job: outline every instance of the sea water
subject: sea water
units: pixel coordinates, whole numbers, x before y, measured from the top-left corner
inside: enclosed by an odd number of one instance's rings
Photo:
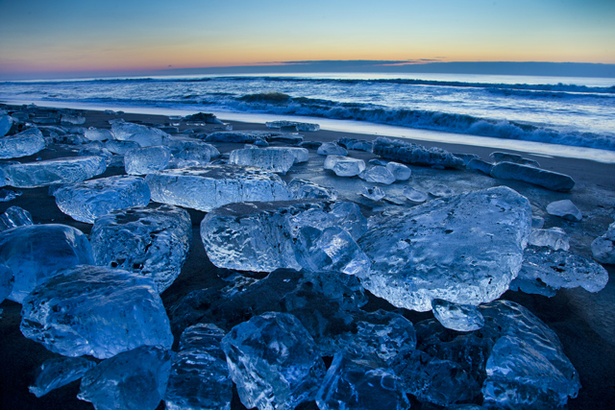
[[[559,154],[535,148],[544,143],[563,146],[615,151],[615,78],[599,78],[432,74],[380,74],[376,73],[328,74],[311,73],[287,75],[180,76],[9,82],[0,82],[0,102],[82,108],[108,108],[129,111],[169,114],[195,112],[212,112],[222,119],[259,122],[293,118],[316,118],[322,128],[338,131],[354,131],[441,141],[445,132],[448,142],[506,148],[530,147],[530,151],[546,154]]]

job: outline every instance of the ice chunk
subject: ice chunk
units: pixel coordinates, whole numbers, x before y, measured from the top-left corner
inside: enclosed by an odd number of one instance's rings
[[[111,120],[111,131],[115,139],[125,141],[130,141],[138,143],[140,147],[164,145],[166,139],[170,137],[168,134],[156,128],[150,127],[143,125],[127,122],[121,119]]]
[[[491,152],[490,156],[496,163],[503,162],[510,162],[519,164],[528,165],[535,167],[541,167],[537,161],[531,159],[525,158],[519,155],[510,153],[500,152]]]
[[[79,230],[69,226],[57,224],[42,224],[40,225],[26,225],[0,232],[0,262],[10,269],[14,277],[14,287],[8,299],[21,303],[26,296],[40,283],[52,276],[59,270],[81,264],[93,264],[93,258],[90,244],[86,236]]]
[[[465,166],[463,160],[444,150],[436,147],[429,148],[416,144],[410,142],[379,137],[373,143],[373,153],[385,159],[396,161],[408,164],[414,164],[424,166],[433,166],[447,168],[455,168],[460,169]]]
[[[362,196],[374,201],[379,201],[383,199],[386,195],[386,194],[380,187],[376,186],[371,187],[365,186],[363,186],[362,190],[360,193]]]
[[[206,166],[212,159],[220,156],[220,153],[216,147],[201,140],[190,138],[181,138],[176,136],[169,140],[168,146],[171,150],[172,156],[169,165],[170,168],[180,168],[196,166]]]
[[[292,193],[292,198],[297,200],[312,199],[317,199],[335,201],[338,195],[335,189],[329,187],[325,187],[311,181],[303,179],[293,179],[288,184],[288,188]]]
[[[496,187],[436,200],[408,209],[397,210],[371,219],[369,231],[359,239],[358,244],[373,262],[369,273],[360,274],[362,284],[375,295],[386,299],[393,305],[419,311],[432,310],[431,301],[436,297],[453,303],[476,305],[496,299],[508,289],[510,282],[517,274],[522,265],[523,253],[531,227],[531,207],[528,200],[510,188]]]
[[[42,344],[49,350],[67,356],[91,355],[97,358],[109,358],[121,352],[130,350],[143,345],[155,345],[170,349],[173,341],[168,318],[165,309],[152,280],[126,271],[87,265],[80,265],[60,272],[37,286],[23,301],[21,331],[26,337]]]
[[[110,130],[93,127],[89,127],[84,131],[84,135],[86,139],[93,141],[107,141],[113,139],[113,135]]]
[[[0,202],[7,202],[11,201],[15,199],[23,194],[23,192],[19,191],[12,190],[4,188],[0,188]],[[2,173],[1,167],[0,169],[0,174]],[[4,176],[0,176],[1,180]]]
[[[347,231],[354,239],[364,231],[365,220],[355,204],[344,202],[331,204],[314,202],[292,201],[288,202],[274,202],[236,203],[221,207],[207,214],[201,222],[201,237],[206,251],[211,262],[218,267],[247,271],[270,272],[278,268],[302,269],[300,265],[295,258],[296,242],[299,230],[303,227],[313,227],[321,230],[337,226]]]
[[[348,151],[334,142],[323,142],[317,150],[317,154],[321,155],[330,156],[328,155],[346,156],[348,155]]]
[[[46,144],[45,140],[41,132],[38,128],[30,128],[18,134],[0,137],[0,159],[8,159],[28,156],[36,153],[45,148]]]
[[[478,330],[484,325],[484,318],[476,306],[472,305],[458,304],[454,304],[444,300],[438,299],[434,299],[432,302],[433,312],[436,319],[446,328],[464,332]]]
[[[277,173],[286,174],[295,162],[296,156],[291,150],[278,148],[277,149],[263,148],[261,149],[255,147],[251,148],[238,149],[230,152],[229,163],[244,166],[251,166]]]
[[[165,146],[147,146],[128,150],[124,155],[124,166],[127,174],[136,175],[144,175],[154,171],[162,170],[167,167],[171,158],[171,150]]]
[[[295,127],[296,131],[307,132],[314,132],[320,130],[320,125],[313,123],[308,123],[292,121],[284,120],[274,121],[264,123],[269,128],[277,129]]]
[[[403,164],[391,161],[386,164],[386,168],[391,172],[397,181],[404,181],[408,180],[411,176],[412,172],[410,168]]]
[[[405,391],[401,386],[398,377],[389,369],[376,362],[372,362],[362,359],[349,358],[347,354],[338,353],[334,357],[316,397],[316,403],[320,409],[343,410],[351,409],[377,410],[410,409],[410,404]]]
[[[608,272],[599,264],[587,258],[561,250],[556,251],[546,248],[539,248],[531,246],[526,248],[522,267],[515,282],[523,291],[524,287],[519,282],[539,283],[552,289],[581,287],[590,292],[598,292],[605,287],[609,279]]]
[[[209,134],[205,137],[205,141],[210,142],[218,142],[241,143],[253,144],[261,147],[268,146],[266,139],[270,133],[266,133],[255,131],[218,131]]]
[[[357,159],[340,155],[327,155],[324,164],[324,170],[332,170],[337,176],[346,177],[350,177],[358,175],[365,170],[365,163],[362,159]]]
[[[85,117],[77,114],[65,113],[61,115],[61,120],[60,120],[62,124],[71,125],[82,125],[85,123],[86,119]]]
[[[571,191],[575,184],[574,180],[570,176],[563,174],[531,166],[508,162],[506,161],[495,164],[491,171],[491,176],[495,178],[515,180],[524,182],[542,187],[552,191],[565,192]]]
[[[4,174],[5,185],[21,188],[32,188],[52,185],[62,183],[73,183],[82,181],[104,173],[106,169],[106,161],[104,157],[98,156],[85,156],[81,157],[60,158],[29,163],[18,163],[8,164],[0,166],[0,174]]]
[[[379,165],[375,165],[368,168],[359,174],[359,177],[364,180],[371,183],[378,183],[388,185],[393,183],[397,180],[394,175],[388,167]]]
[[[96,219],[90,237],[94,258],[97,265],[128,270],[152,278],[159,293],[168,288],[179,275],[188,253],[192,236],[192,228],[190,216],[187,211],[177,207],[165,205],[160,205],[154,208],[133,208],[113,212]]]
[[[182,334],[179,345],[179,351],[174,359],[164,400],[167,409],[230,409],[232,396],[232,381],[230,377],[225,355],[221,347],[221,342],[226,332],[212,324],[197,324],[186,329]]]
[[[474,170],[482,172],[482,173],[487,175],[491,175],[491,171],[493,167],[493,164],[480,159],[472,159],[467,163],[466,168],[469,170]]]
[[[146,206],[150,200],[150,189],[143,178],[131,176],[112,176],[87,181],[73,185],[64,186],[56,190],[54,194],[56,203],[61,211],[78,221],[93,224],[96,218],[114,211],[140,206]]]
[[[131,141],[109,140],[104,143],[104,147],[112,153],[117,154],[124,155],[127,151],[141,147],[137,142]]]
[[[564,230],[558,227],[552,227],[547,229],[532,229],[529,239],[528,244],[538,246],[548,247],[554,250],[562,250],[566,251],[570,248],[568,236]]]
[[[594,259],[602,263],[609,264],[615,264],[615,222],[610,224],[605,234],[593,240],[591,244],[591,248]]]
[[[271,201],[290,200],[292,196],[283,180],[276,174],[253,167],[248,167],[226,164],[228,165],[211,165],[203,167],[193,167],[181,169],[170,169],[152,173],[147,176],[146,180],[150,188],[153,201],[186,207],[208,212],[213,209],[229,203],[256,201]]]
[[[32,217],[30,212],[18,206],[12,206],[7,208],[5,212],[0,215],[0,231],[3,231],[20,226],[33,225]]]
[[[343,137],[337,141],[338,145],[342,146],[348,150],[354,150],[368,152],[372,152],[373,146],[372,142],[367,140],[357,139],[347,137]]]
[[[551,215],[557,216],[570,221],[577,222],[582,220],[582,214],[580,210],[568,199],[563,200],[555,201],[548,204],[546,208],[547,212]]]
[[[222,347],[226,355],[231,377],[236,385],[239,397],[246,408],[275,409],[293,409],[303,402],[314,399],[318,388],[325,374],[325,366],[314,340],[296,317],[286,313],[268,312],[251,319],[234,327],[222,340]]]
[[[96,409],[156,409],[165,394],[171,366],[171,356],[169,351],[153,346],[142,346],[129,351],[120,353],[113,357],[105,360],[86,373],[82,379],[78,398],[92,403]]]
[[[89,370],[94,367],[96,363],[83,357],[55,357],[44,362],[41,366],[40,371],[33,386],[29,386],[29,391],[37,397],[43,396],[55,389],[59,388],[79,379]]]
[[[2,137],[6,135],[10,130],[12,126],[14,121],[12,117],[4,112],[0,112],[0,137]]]
[[[412,187],[406,187],[403,191],[403,195],[409,200],[414,203],[423,203],[428,200],[429,197],[428,194],[422,191],[416,189]]]

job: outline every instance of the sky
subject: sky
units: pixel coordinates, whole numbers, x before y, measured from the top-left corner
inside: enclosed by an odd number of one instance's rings
[[[615,64],[615,1],[604,0],[169,0],[0,0],[0,79],[48,78],[73,76],[163,73],[167,70],[186,68],[267,65],[298,61],[347,60],[382,60],[392,62],[464,62],[503,61],[578,62]]]

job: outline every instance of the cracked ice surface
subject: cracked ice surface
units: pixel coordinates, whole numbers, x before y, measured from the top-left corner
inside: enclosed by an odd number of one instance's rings
[[[2,185],[7,185],[19,188],[32,188],[52,185],[62,183],[74,183],[82,181],[104,173],[107,167],[105,158],[101,156],[82,156],[80,157],[74,157],[60,158],[29,163],[19,163],[7,164],[0,166],[0,177],[3,181]]]
[[[144,345],[155,345],[170,349],[173,342],[169,321],[165,309],[152,280],[126,271],[87,265],[81,265],[59,272],[53,277],[38,285],[23,301],[21,331],[27,338],[40,343],[51,351],[67,356],[91,355],[97,358],[109,358],[119,353]]]
[[[0,159],[8,159],[28,156],[36,153],[44,149],[46,145],[45,140],[41,132],[38,128],[31,128],[16,134],[7,136],[0,138]]]
[[[211,165],[203,167],[192,167],[180,169],[171,169],[147,174],[146,181],[150,188],[153,201],[161,203],[186,207],[207,212],[226,204],[254,201],[278,201],[291,199],[292,195],[284,182],[277,174],[253,167],[247,167],[228,164],[224,165]]]
[[[527,199],[508,187],[497,187],[432,201],[407,210],[384,213],[370,220],[370,230],[357,242],[372,261],[371,272],[360,274],[362,284],[374,294],[389,301],[393,305],[419,311],[432,310],[431,302],[435,297],[454,303],[476,305],[494,300],[506,291],[521,267],[523,253],[531,228],[531,208]]]

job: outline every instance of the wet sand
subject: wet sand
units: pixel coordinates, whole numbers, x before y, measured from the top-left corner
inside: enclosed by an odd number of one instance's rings
[[[557,333],[563,344],[565,352],[580,374],[582,387],[578,397],[567,402],[570,409],[612,409],[615,404],[615,287],[610,282],[606,289],[594,295],[580,290],[563,290],[552,298],[509,291],[501,297],[516,301],[527,307]],[[0,357],[2,366],[0,373],[0,408],[5,409],[92,409],[92,404],[75,399],[79,389],[79,381],[38,398],[27,391],[33,382],[38,368],[44,360],[56,356],[40,345],[23,337],[19,329],[21,305],[5,300],[0,306],[3,311],[0,320]],[[577,206],[591,217],[580,223],[559,223],[562,228],[580,233],[571,245],[575,252],[588,256],[588,244],[597,236],[603,234],[615,215],[615,165],[577,159],[555,158],[519,153],[526,157],[536,159],[543,168],[570,175],[577,183],[571,194],[555,193],[542,194],[543,190],[515,181],[500,181],[530,198],[538,198],[531,203],[538,208],[555,199],[571,198]],[[209,262],[200,242],[199,225],[205,213],[188,209],[192,219],[194,236],[191,250],[181,274],[175,282],[162,296],[166,307],[191,290],[212,286],[221,281],[215,274],[216,268]],[[92,226],[73,220],[59,211],[53,198],[45,187],[32,189],[16,189],[24,194],[11,201],[0,203],[0,214],[10,206],[16,205],[30,211],[36,224],[57,223],[72,225],[88,235]],[[115,118],[157,126],[170,124],[167,116],[122,113],[124,114],[79,110],[87,119],[85,126],[109,128],[108,121]],[[491,148],[416,141],[426,146],[438,146],[454,153],[473,153],[488,161],[492,151],[503,151]],[[302,133],[307,141],[332,141],[345,137],[371,140],[377,136],[321,130],[317,132]],[[30,157],[18,159],[22,162],[73,155],[69,146],[52,146]],[[264,124],[225,122],[233,125],[233,130],[268,130]],[[182,124],[181,130],[193,129],[198,133],[211,132],[220,126]],[[244,144],[216,144],[225,153]],[[110,167],[103,176],[124,173],[123,167]],[[447,173],[449,180],[466,176],[465,172],[453,173]],[[350,155],[369,159],[371,154],[352,151]],[[416,168],[412,170],[419,175],[431,175],[432,171]],[[424,318],[426,314],[409,314],[414,321]],[[371,307],[387,304],[372,298]],[[615,274],[614,266],[606,266],[612,279]],[[233,407],[242,408],[241,404],[235,399]],[[557,222],[546,220],[553,225]]]

